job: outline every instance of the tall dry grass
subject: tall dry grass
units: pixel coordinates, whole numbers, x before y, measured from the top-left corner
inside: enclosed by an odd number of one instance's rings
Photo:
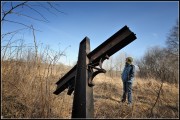
[[[157,96],[161,85],[161,83],[156,81],[155,79],[149,79],[145,80],[137,78],[134,80],[133,87],[133,103],[131,107],[126,105],[128,104],[126,103],[122,103],[120,102],[122,94],[122,82],[120,78],[115,78],[113,79],[104,75],[100,75],[102,76],[97,76],[96,80],[96,86],[94,87],[95,113],[95,117],[98,118],[179,118],[179,102],[178,98],[179,94],[179,91],[176,85],[165,83],[163,83],[163,86],[161,91],[160,96],[154,108],[153,108],[154,102],[155,104]],[[153,111],[152,113],[152,107]]]
[[[14,50],[12,54],[7,54],[3,52],[6,57],[1,58],[1,68],[2,98],[2,117],[5,118],[71,118],[72,103],[73,99],[73,94],[70,96],[67,95],[67,89],[58,95],[54,95],[53,93],[56,88],[56,82],[71,68],[60,64],[62,65],[57,65],[57,57],[61,57],[62,54],[56,53],[52,57],[51,51],[47,48],[37,54],[34,53],[34,51],[28,50],[21,47]],[[133,103],[132,107],[127,106],[126,103],[121,104],[120,100],[122,95],[122,83],[120,78],[116,77],[113,78],[109,77],[105,74],[101,74],[96,76],[94,80],[95,84],[94,88],[94,112],[95,118],[179,118],[179,106],[178,95],[179,97],[178,87],[172,84],[163,83],[162,90],[160,91],[160,95],[157,100],[157,98],[161,83],[156,81],[155,79],[148,79],[144,80],[142,79],[136,78],[133,84]],[[10,51],[8,47],[5,52]]]
[[[53,118],[60,117],[64,111],[60,110],[57,110],[57,108],[62,109],[64,108],[58,103],[66,103],[68,97],[59,97],[54,95],[53,93],[56,87],[56,83],[58,79],[64,75],[70,68],[70,67],[62,64],[58,64],[58,60],[64,55],[64,51],[59,51],[57,52],[52,50],[48,47],[42,48],[39,50],[37,45],[35,45],[35,51],[34,48],[24,47],[26,45],[21,41],[21,45],[13,46],[13,42],[17,44],[17,41],[12,42],[9,40],[7,45],[2,47],[1,52],[2,56],[1,57],[1,67],[2,99],[2,117],[5,118]],[[70,105],[64,107],[66,109],[72,107]],[[63,114],[62,118],[63,117],[68,115]]]

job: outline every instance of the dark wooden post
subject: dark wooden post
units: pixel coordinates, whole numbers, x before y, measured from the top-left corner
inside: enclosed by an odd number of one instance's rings
[[[80,44],[79,51],[77,66],[77,70],[76,74],[75,83],[74,96],[73,103],[72,114],[72,118],[92,118],[94,117],[93,113],[94,115],[93,95],[93,87],[89,87],[88,84],[88,76],[89,72],[88,70],[89,58],[86,56],[89,54],[90,50],[90,42],[89,38],[85,37],[81,42]]]

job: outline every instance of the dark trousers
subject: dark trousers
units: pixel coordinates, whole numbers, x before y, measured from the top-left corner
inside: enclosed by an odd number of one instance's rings
[[[126,93],[128,96],[128,102],[129,104],[132,103],[132,83],[130,82],[123,82],[123,94],[122,98],[124,102],[126,99]]]

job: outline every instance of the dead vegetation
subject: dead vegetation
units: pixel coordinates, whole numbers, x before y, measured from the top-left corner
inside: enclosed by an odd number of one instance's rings
[[[144,80],[142,79],[136,78],[133,85],[133,103],[132,107],[127,106],[126,102],[122,104],[121,102],[120,102],[122,94],[122,83],[120,79],[118,78],[113,79],[109,78],[106,76],[101,76],[96,78],[97,83],[94,89],[95,91],[94,97],[95,101],[95,117],[98,118],[178,118],[179,116],[178,103],[179,105],[178,98],[178,88],[174,86],[176,85],[164,83],[161,93],[160,97],[157,102],[157,104],[154,109],[153,114],[151,114],[151,110],[155,101],[156,101],[157,94],[160,87],[161,83],[160,83],[153,79]]]
[[[72,103],[73,99],[73,95],[69,96],[67,94],[67,90],[58,95],[54,95],[53,93],[56,88],[55,84],[59,78],[62,75],[70,69],[62,66],[51,66],[48,70],[47,65],[40,64],[40,68],[35,69],[37,66],[30,65],[26,63],[15,61],[1,61],[2,68],[2,114],[3,118],[71,118]],[[122,84],[121,79],[117,78],[112,78],[107,76],[103,74],[101,74],[94,78],[95,85],[93,89],[94,89],[94,114],[95,118],[179,118],[179,112],[178,105],[179,107],[178,96],[179,92],[177,87],[173,84],[164,83],[158,100],[155,107],[153,109],[153,115],[151,112],[154,104],[156,100],[161,83],[153,79],[142,79],[136,78],[133,85],[133,103],[132,107],[127,106],[126,103],[120,103],[122,92]],[[47,73],[52,69],[54,74],[56,70],[63,69],[63,73],[59,71],[56,75]]]
[[[59,72],[56,74],[62,75],[70,68],[66,68],[61,65],[56,68],[52,66],[48,68],[48,65],[41,65],[40,63],[40,68],[36,69],[37,65],[33,66],[33,63],[29,64],[30,63],[21,63],[16,61],[12,61],[12,62],[8,61],[4,62],[2,60],[2,110],[2,114],[4,118],[35,118],[50,117],[54,117],[54,115],[52,111],[53,104],[52,104],[55,98],[52,96],[53,90],[55,87],[55,83],[59,78],[61,76],[54,76],[56,75],[49,73],[51,72],[56,73],[55,71],[61,68],[63,68],[64,72]]]

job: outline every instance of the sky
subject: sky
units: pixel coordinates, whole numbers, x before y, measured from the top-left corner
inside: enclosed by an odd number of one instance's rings
[[[82,1],[78,2],[54,2],[51,4],[58,4],[58,6],[55,5],[61,12],[51,9],[48,10],[41,7],[33,6],[39,12],[36,12],[27,7],[19,8],[14,12],[19,12],[38,19],[42,19],[46,21],[43,17],[47,19],[49,23],[35,20],[25,17],[14,14],[7,15],[5,19],[21,22],[27,24],[32,24],[35,29],[40,30],[35,32],[36,38],[38,44],[49,45],[52,49],[57,50],[65,50],[66,57],[61,58],[60,61],[61,62],[68,65],[72,65],[77,61],[79,48],[79,43],[87,36],[90,40],[90,46],[91,51],[97,47],[106,40],[119,30],[126,25],[128,26],[130,30],[136,34],[137,39],[120,50],[112,56],[117,56],[120,52],[124,52],[136,59],[140,58],[144,55],[148,48],[155,46],[160,46],[164,48],[166,39],[170,31],[175,24],[179,17],[178,15],[179,7],[178,2],[172,2],[168,1],[164,2],[156,2],[158,1],[148,2],[143,1],[137,2],[130,2],[126,1],[122,2],[119,1],[115,2],[106,1],[106,2],[101,1],[99,2],[95,1],[89,2]],[[24,27],[23,25],[15,24],[16,23],[3,22],[1,27],[2,33],[19,29]],[[32,32],[28,31],[19,32],[19,36],[23,36],[26,42],[33,45],[33,37]],[[48,4],[44,2],[30,2],[31,5],[42,5],[48,8]],[[3,10],[8,10],[11,4],[7,3],[3,5]],[[14,2],[13,2],[13,5],[19,4]],[[42,13],[41,15],[37,13]]]

